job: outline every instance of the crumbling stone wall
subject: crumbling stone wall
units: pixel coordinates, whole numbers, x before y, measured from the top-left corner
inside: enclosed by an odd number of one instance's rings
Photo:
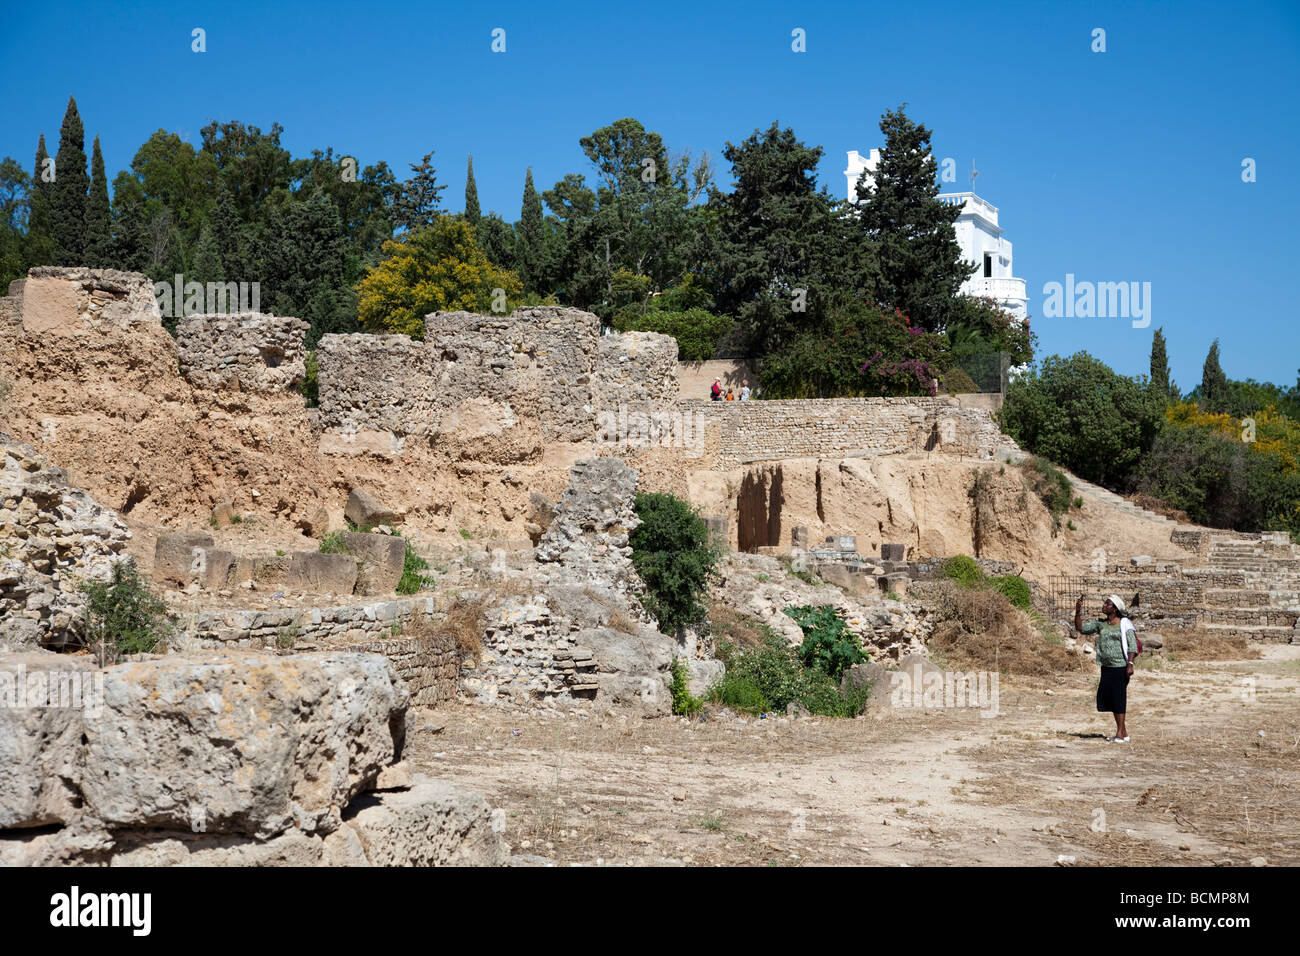
[[[161,318],[150,280],[143,274],[103,269],[43,266],[29,270],[27,278],[11,285],[9,291],[22,315],[23,326],[27,331],[56,334],[86,327],[97,328],[106,326],[127,328],[139,323],[160,324]]]
[[[322,426],[350,431],[385,431],[401,436],[430,436],[436,429],[446,400],[441,365],[433,351],[406,335],[326,334],[320,339],[317,349],[319,404]]]
[[[123,558],[130,533],[117,513],[102,506],[80,489],[69,487],[63,470],[49,466],[31,447],[12,441],[0,432],[0,596],[0,638],[12,643],[57,646],[77,642],[84,599],[79,587],[85,579],[105,579],[115,561]]]
[[[645,331],[600,336],[595,377],[595,398],[598,411],[617,411],[620,406],[643,411],[675,411],[679,388],[678,381],[677,342],[670,336]]]
[[[716,429],[720,436],[718,463],[723,469],[754,461],[827,456],[848,453],[886,455],[926,450],[991,460],[998,447],[1009,443],[986,410],[963,408],[949,397],[874,397],[837,399],[728,402],[682,400],[683,408],[706,419],[708,429]]]
[[[195,386],[213,389],[234,385],[242,390],[270,393],[287,391],[300,385],[305,375],[305,351],[302,343],[310,324],[300,319],[253,313],[187,316],[178,320],[176,334],[178,359],[182,375]]]

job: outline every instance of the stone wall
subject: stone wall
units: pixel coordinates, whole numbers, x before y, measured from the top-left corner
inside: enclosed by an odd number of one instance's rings
[[[27,331],[57,335],[70,333],[79,329],[105,327],[128,328],[138,323],[160,324],[161,319],[150,280],[144,274],[80,267],[37,267],[30,270],[26,279],[10,286],[10,295],[20,301],[23,326]]]
[[[319,404],[322,425],[352,433],[359,431],[385,431],[401,436],[429,436],[436,430],[445,401],[444,381],[434,352],[406,335],[326,334],[320,339],[317,349]]]
[[[435,598],[413,598],[327,608],[259,610],[206,610],[185,619],[185,637],[178,643],[205,649],[262,649],[283,652],[311,649],[361,651],[385,655],[402,678],[414,704],[431,707],[455,697],[460,659],[453,636],[434,633],[422,626],[435,612]]]
[[[617,411],[620,406],[643,411],[675,411],[678,396],[677,361],[677,342],[671,336],[646,332],[628,332],[600,337],[595,375],[595,402],[597,409]]]
[[[100,505],[82,490],[68,486],[64,470],[52,467],[30,447],[0,435],[0,641],[57,646],[79,642],[79,619],[86,600],[80,589],[83,580],[106,579],[116,561],[124,557],[130,533],[117,513]]]
[[[282,392],[298,387],[305,376],[303,341],[310,324],[297,318],[272,316],[259,313],[240,313],[225,315],[197,315],[178,319],[176,332],[178,360],[182,374],[195,386],[212,389],[234,386],[242,390],[261,392]]]
[[[703,418],[720,433],[719,465],[732,468],[748,462],[808,457],[899,454],[911,451],[928,450],[990,460],[999,446],[1008,443],[986,410],[963,408],[952,398],[903,397],[735,402],[683,401],[682,407]]]

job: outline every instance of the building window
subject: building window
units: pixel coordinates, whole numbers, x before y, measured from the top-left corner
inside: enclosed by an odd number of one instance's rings
[[[992,255],[989,253],[985,253],[983,258],[984,264],[984,269],[983,274],[985,278],[992,278]]]

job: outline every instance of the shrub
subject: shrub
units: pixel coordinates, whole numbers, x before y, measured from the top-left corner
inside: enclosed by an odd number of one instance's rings
[[[867,698],[866,689],[843,691],[839,684],[820,668],[805,666],[794,649],[790,648],[782,636],[767,628],[761,645],[738,652],[732,645],[720,645],[719,654],[727,669],[722,678],[709,689],[708,699],[752,712],[783,711],[790,702],[799,702],[815,715],[845,717],[856,716]]]
[[[319,553],[328,554],[347,554],[348,552],[341,531],[334,531],[326,534],[322,537],[319,549]]]
[[[991,578],[988,583],[996,591],[1004,596],[1016,607],[1027,612],[1032,607],[1032,598],[1030,588],[1022,577],[1013,574]]]
[[[108,581],[88,581],[80,587],[86,598],[82,619],[86,643],[96,654],[101,664],[109,663],[129,654],[153,652],[173,631],[165,603],[154,594],[133,563],[125,560],[113,564]]]
[[[672,696],[672,713],[676,715],[693,716],[701,709],[704,702],[690,694],[688,687],[689,674],[687,666],[682,659],[674,657],[671,666],[671,681],[670,688]]]
[[[707,610],[701,599],[716,568],[719,555],[709,544],[706,524],[687,503],[670,494],[658,493],[643,493],[636,496],[634,508],[642,523],[630,535],[633,565],[648,590],[642,599],[646,609],[657,618],[661,632],[671,635],[683,626],[703,619]]]
[[[318,406],[319,396],[318,365],[316,351],[312,350],[306,353],[304,362],[305,374],[301,387],[301,391],[305,398],[307,407],[314,407]]]
[[[403,539],[405,547],[403,572],[396,587],[396,593],[408,595],[433,587],[435,583],[433,576],[426,573],[430,567],[427,561],[416,552],[408,540]]]
[[[943,377],[943,390],[949,394],[963,394],[979,392],[979,388],[972,378],[963,370],[959,368],[951,368]]]
[[[1023,470],[1029,480],[1031,487],[1051,514],[1055,525],[1059,528],[1059,518],[1069,510],[1071,504],[1072,486],[1063,471],[1041,458],[1034,457],[1026,463]]]
[[[984,583],[985,577],[977,562],[971,557],[964,555],[956,555],[946,560],[942,566],[941,571],[944,577],[955,581],[963,587],[972,589]]]
[[[859,638],[851,633],[837,610],[830,606],[787,607],[784,612],[799,625],[805,636],[798,653],[805,666],[818,668],[833,679],[838,679],[846,668],[866,660]]]

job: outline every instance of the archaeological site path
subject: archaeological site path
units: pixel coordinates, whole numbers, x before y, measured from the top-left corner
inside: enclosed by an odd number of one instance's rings
[[[1094,670],[1045,681],[1002,676],[999,716],[985,720],[974,711],[933,711],[899,718],[897,710],[853,720],[722,717],[695,722],[579,712],[564,714],[459,707],[428,714],[409,755],[419,769],[444,774],[481,792],[507,815],[506,838],[515,853],[534,854],[563,864],[810,865],[1133,865],[1297,865],[1300,850],[1300,646],[1265,646],[1260,660],[1169,663],[1137,672],[1130,692],[1132,744],[1126,747],[1103,740],[1114,726],[1093,708]]]

